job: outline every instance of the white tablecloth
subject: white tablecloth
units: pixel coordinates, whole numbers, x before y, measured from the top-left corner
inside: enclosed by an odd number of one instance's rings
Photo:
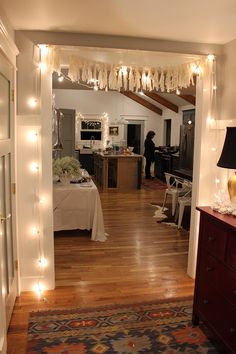
[[[105,241],[106,237],[104,229],[104,224],[103,215],[99,193],[93,181],[87,183],[63,185],[58,184],[54,184],[53,191],[54,231],[80,229],[85,229],[89,230],[92,229],[92,234],[91,239],[95,241]]]

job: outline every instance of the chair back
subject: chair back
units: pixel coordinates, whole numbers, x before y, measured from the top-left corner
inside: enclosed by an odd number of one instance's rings
[[[178,189],[182,188],[183,185],[185,180],[182,178],[173,174],[172,174],[165,172],[165,177],[168,191],[169,190]]]

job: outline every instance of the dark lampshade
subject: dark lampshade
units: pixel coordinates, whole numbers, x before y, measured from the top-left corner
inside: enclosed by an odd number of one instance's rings
[[[224,144],[220,158],[217,164],[217,166],[230,169],[236,169],[236,127],[227,127],[227,130]]]

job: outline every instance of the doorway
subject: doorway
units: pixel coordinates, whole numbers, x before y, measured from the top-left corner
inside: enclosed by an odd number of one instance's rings
[[[131,121],[127,121],[127,123],[125,126],[125,141],[127,142],[127,146],[134,147],[133,151],[134,153],[143,155],[143,151],[144,131],[144,121],[142,120],[129,120]]]

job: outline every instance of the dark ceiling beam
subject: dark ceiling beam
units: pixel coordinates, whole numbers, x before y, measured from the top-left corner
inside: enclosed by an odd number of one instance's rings
[[[154,92],[145,92],[144,91],[145,95],[159,103],[169,109],[177,113],[178,113],[179,109],[178,106],[167,100],[156,93]]]
[[[184,95],[180,94],[179,97],[180,97],[186,101],[192,104],[193,105],[195,105],[196,101],[196,100],[195,96],[191,95]]]
[[[131,99],[145,107],[157,114],[162,115],[162,110],[158,107],[146,100],[138,95],[137,95],[131,91],[119,91],[127,97]]]

